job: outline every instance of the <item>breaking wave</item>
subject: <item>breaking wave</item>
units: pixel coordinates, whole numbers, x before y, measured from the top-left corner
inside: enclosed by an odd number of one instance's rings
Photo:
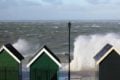
[[[22,53],[23,53],[27,52],[30,48],[30,46],[28,42],[24,39],[18,39],[17,42],[16,41],[13,45],[16,49]]]
[[[115,47],[119,49],[120,47],[120,36],[118,34],[112,33],[108,33],[104,35],[99,34],[89,35],[81,35],[76,38],[74,44],[74,54],[73,52],[74,58],[71,63],[71,70],[73,71],[77,71],[89,69],[94,69],[95,67],[95,62],[93,58],[97,53],[98,52],[100,51],[98,50],[102,50],[100,49],[108,43],[111,44]]]

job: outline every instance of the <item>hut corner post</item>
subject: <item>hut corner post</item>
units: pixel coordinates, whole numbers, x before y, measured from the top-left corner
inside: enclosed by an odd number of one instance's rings
[[[68,44],[69,42],[68,46],[68,50],[69,60],[68,59],[69,63],[68,74],[68,80],[70,80],[70,60],[71,62],[70,55],[70,39],[71,27],[71,22],[68,22],[68,31],[69,29],[68,34],[69,32],[68,36],[69,34],[68,39]]]

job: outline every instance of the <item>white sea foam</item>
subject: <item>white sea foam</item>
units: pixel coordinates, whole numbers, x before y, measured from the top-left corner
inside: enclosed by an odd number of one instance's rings
[[[55,29],[58,29],[60,27],[58,26],[54,26]]]
[[[102,27],[96,24],[94,24],[90,27],[97,27],[95,28]]]
[[[120,36],[117,34],[111,33],[110,33],[103,35],[99,34],[89,35],[81,35],[76,38],[74,44],[74,50],[73,52],[74,58],[71,63],[71,70],[74,71],[84,70],[85,68],[85,70],[88,69],[93,69],[95,66],[95,62],[93,58],[105,44],[109,43],[113,45],[115,47],[120,50]],[[39,48],[39,45],[34,44],[34,45],[30,43],[24,39],[17,39],[19,40],[12,45],[17,49],[17,50],[25,55],[24,53],[26,53],[27,56],[31,56],[29,55],[32,54]],[[67,69],[67,65],[66,67],[63,68],[66,69]]]
[[[89,27],[94,28],[98,28],[102,27],[102,26],[95,24],[90,25],[92,26],[88,25],[84,25],[84,27],[87,27],[85,28]]]
[[[93,58],[102,47],[106,45],[105,44],[109,43],[113,45],[115,47],[119,49],[120,47],[120,36],[117,34],[111,33],[109,33],[104,35],[96,34],[87,36],[85,35],[81,35],[76,38],[74,44],[74,58],[72,62],[71,63],[71,70],[74,71],[84,70],[85,68],[85,70],[88,69],[93,69],[95,66],[95,62]]]
[[[13,45],[20,53],[24,55],[24,57],[28,57],[34,55],[32,54],[36,54],[35,53],[39,48],[39,44],[34,43],[36,44],[33,43],[35,42],[30,42],[25,39],[21,39],[21,38],[17,40]]]
[[[16,49],[22,53],[24,53],[28,51],[29,49],[30,51],[30,46],[28,42],[24,39],[18,39],[17,42],[16,41],[13,45]]]

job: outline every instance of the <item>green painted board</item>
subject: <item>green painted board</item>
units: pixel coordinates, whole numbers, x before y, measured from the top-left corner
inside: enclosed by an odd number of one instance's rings
[[[0,52],[0,80],[18,80],[21,78],[19,78],[20,64],[9,54],[4,50]]]
[[[44,53],[30,66],[30,80],[57,80],[58,73],[57,72],[59,67],[49,56]]]

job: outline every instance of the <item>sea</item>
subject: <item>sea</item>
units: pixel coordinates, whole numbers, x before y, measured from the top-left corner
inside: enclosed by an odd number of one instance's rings
[[[41,47],[45,45],[49,47],[55,54],[64,54],[68,53],[68,48],[69,42],[68,44],[69,35],[68,22],[70,21],[57,21],[53,20],[45,21],[39,20],[41,21],[0,21],[0,46],[9,43],[13,44],[18,50],[25,58],[29,58],[34,55],[36,51],[40,49]],[[70,50],[72,55],[74,56],[74,46],[75,48],[74,42],[75,42],[77,37],[80,36],[87,36],[99,34],[101,35],[105,35],[109,33],[118,34],[119,36],[120,32],[120,21],[118,20],[91,20],[93,21],[87,20],[74,20],[69,22],[71,22],[71,27],[70,44],[71,48]],[[23,80],[27,80],[29,79],[28,77],[29,69],[25,68],[25,66],[29,60],[26,59],[26,62],[24,63],[23,74]],[[82,77],[84,76],[79,75],[80,78],[75,78],[71,80],[97,80],[94,76],[86,77],[88,76]],[[61,72],[60,80],[67,80],[67,72],[63,77],[62,73],[64,72]],[[81,45],[81,46],[83,45],[79,44],[77,45]],[[74,61],[74,58],[73,59]]]

